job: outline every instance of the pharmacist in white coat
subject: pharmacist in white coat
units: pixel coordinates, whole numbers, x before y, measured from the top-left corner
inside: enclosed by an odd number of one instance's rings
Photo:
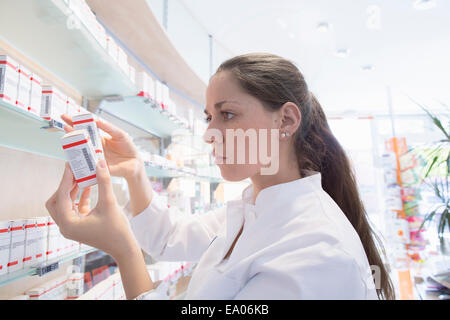
[[[309,91],[301,73],[292,63],[278,56],[267,54],[248,54],[225,61],[210,81],[206,95],[206,119],[209,124],[204,140],[213,145],[213,154],[225,180],[238,181],[248,178],[253,182],[243,192],[240,198],[227,202],[225,207],[200,215],[180,215],[174,207],[168,208],[157,193],[152,190],[143,163],[130,139],[123,131],[103,121],[97,121],[97,125],[112,136],[103,140],[106,161],[99,161],[97,168],[99,198],[97,206],[91,210],[88,201],[90,189],[83,190],[77,211],[73,203],[79,190],[67,165],[60,187],[45,204],[64,236],[83,242],[109,253],[118,263],[126,295],[130,299],[168,299],[165,288],[156,285],[149,276],[140,249],[160,261],[192,261],[197,263],[187,290],[186,299],[362,299],[393,298],[392,286],[374,242],[374,237],[358,194],[354,177],[346,155],[330,131],[323,111],[316,99]],[[258,149],[270,150],[270,163],[259,158],[254,162],[248,161],[254,151],[247,145],[229,147],[226,142],[237,137],[227,135],[227,131],[239,130],[256,132]],[[123,177],[128,181],[130,200],[125,209],[120,208],[113,194],[109,172],[113,175]],[[277,169],[269,175],[262,172],[275,162]],[[245,154],[248,163],[234,161],[240,154]],[[67,131],[72,130],[70,117],[64,116]],[[265,140],[261,136],[262,129],[273,129]]]

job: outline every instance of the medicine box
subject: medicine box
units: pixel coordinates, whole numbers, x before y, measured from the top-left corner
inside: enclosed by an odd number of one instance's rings
[[[42,99],[42,85],[41,87],[42,79],[37,74],[33,73],[31,75],[30,98],[30,102],[28,106],[28,111],[38,116],[40,116],[41,103]]]
[[[65,96],[56,87],[52,86],[43,86],[42,89],[41,114],[41,117],[47,120],[55,120],[59,122],[64,123],[61,118],[61,114],[67,113],[67,105]]]
[[[11,241],[9,257],[8,262],[8,273],[23,269],[23,264],[25,241],[25,224],[26,220],[22,219],[17,220],[11,220],[10,230],[11,234]]]
[[[80,188],[83,188],[97,184],[96,169],[97,157],[93,146],[88,137],[88,134],[86,130],[75,130],[63,136],[61,139],[62,146],[64,150],[77,183]]]
[[[33,265],[36,261],[36,253],[39,234],[37,226],[37,222],[36,218],[32,219],[26,219],[25,226],[25,246],[23,262],[25,267]]]
[[[17,94],[18,85],[19,77],[18,70],[19,66],[17,62],[10,57],[5,55],[0,55],[0,100],[4,101],[12,105],[15,105]]]
[[[27,110],[30,103],[31,78],[31,73],[25,66],[21,65],[19,65],[18,73],[19,75],[17,94],[16,100],[15,102],[17,107]]]
[[[46,257],[48,236],[48,217],[38,217],[36,218],[37,230],[37,240],[36,247],[35,262],[38,263],[44,262],[46,261]]]
[[[10,225],[10,221],[0,221],[0,275],[8,273],[7,272],[7,266],[9,258],[11,240]]]

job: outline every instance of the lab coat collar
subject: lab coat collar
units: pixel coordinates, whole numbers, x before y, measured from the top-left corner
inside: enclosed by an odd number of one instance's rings
[[[253,203],[254,194],[252,184],[245,188],[242,193],[242,198],[239,200],[232,200],[227,202],[227,213],[226,232],[224,240],[225,242],[221,256],[220,262],[229,250],[232,243],[236,237],[241,227],[245,224],[244,230],[252,225],[256,220],[267,214],[268,218],[273,217],[277,219],[289,219],[289,215],[293,212],[286,212],[294,199],[298,200],[301,196],[322,188],[321,183],[321,175],[319,172],[303,170],[304,177],[296,180],[267,187],[260,191],[256,199],[255,203]],[[282,217],[278,214],[273,213],[288,213]]]
[[[243,190],[242,195],[242,201],[245,208],[246,218],[253,220],[260,216],[265,212],[272,211],[276,208],[280,208],[284,204],[288,204],[294,197],[297,198],[303,194],[307,194],[318,189],[322,189],[321,178],[320,172],[308,170],[302,170],[304,177],[299,179],[284,183],[273,185],[265,188],[260,191],[257,196],[255,202],[253,202],[254,194],[253,184],[250,185]]]

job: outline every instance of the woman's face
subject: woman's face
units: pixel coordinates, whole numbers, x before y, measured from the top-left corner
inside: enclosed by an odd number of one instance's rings
[[[267,167],[266,162],[261,162],[260,149],[262,143],[267,145],[264,154],[271,158],[271,129],[278,129],[277,113],[266,110],[260,101],[245,92],[229,71],[223,71],[214,75],[211,79],[206,92],[206,99],[205,118],[208,123],[208,128],[204,136],[205,142],[212,143],[215,160],[221,171],[222,177],[229,181],[239,181],[259,174],[262,166]],[[241,138],[245,132],[249,133],[245,138],[244,146],[238,144],[238,129],[242,129]],[[227,147],[227,133],[237,133],[229,138],[234,140],[233,147]],[[267,137],[266,142],[260,139],[260,129],[267,129]],[[257,142],[252,146],[250,139]],[[241,162],[245,154],[244,163]],[[252,162],[250,156],[254,156]],[[220,136],[215,133],[221,132]]]

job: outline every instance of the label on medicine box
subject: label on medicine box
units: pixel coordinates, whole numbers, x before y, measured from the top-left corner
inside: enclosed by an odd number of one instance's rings
[[[8,273],[7,272],[7,266],[9,258],[11,239],[10,226],[10,222],[8,221],[0,221],[0,275]]]
[[[48,217],[38,217],[36,218],[37,226],[37,241],[36,245],[35,262],[37,263],[46,261],[47,244],[48,232]]]
[[[30,99],[29,107],[28,105],[28,111],[38,116],[40,116],[41,103],[42,99],[42,85],[41,87],[42,80],[40,76],[32,72],[31,77]]]
[[[93,114],[89,112],[84,112],[86,113],[81,113],[71,118],[72,120],[73,126],[75,130],[86,130],[89,135],[90,139],[98,158],[104,158],[103,151],[100,134],[96,124],[95,119]]]
[[[25,224],[26,220],[21,219],[19,220],[12,220],[10,225],[11,239],[10,252],[7,266],[8,268],[8,273],[23,269],[24,248],[25,244]]]
[[[80,188],[84,188],[93,185],[97,184],[96,169],[97,157],[90,139],[86,130],[75,130],[63,136],[61,139],[62,146],[64,150],[77,183]]]
[[[41,117],[47,120],[55,120],[62,123],[61,115],[67,112],[67,105],[65,96],[57,89],[52,86],[42,86],[42,92],[41,109],[40,113]]]
[[[19,66],[17,62],[10,57],[5,55],[0,55],[0,99],[7,102],[12,105],[15,105],[17,94],[17,90],[19,78],[18,69]]]
[[[31,76],[31,72],[27,68],[22,65],[19,65],[18,73],[19,75],[17,94],[16,100],[15,102],[17,107],[27,110],[30,103]]]
[[[25,250],[23,261],[25,267],[33,265],[36,261],[36,253],[38,238],[39,235],[37,225],[36,218],[32,219],[27,219],[25,223]]]

